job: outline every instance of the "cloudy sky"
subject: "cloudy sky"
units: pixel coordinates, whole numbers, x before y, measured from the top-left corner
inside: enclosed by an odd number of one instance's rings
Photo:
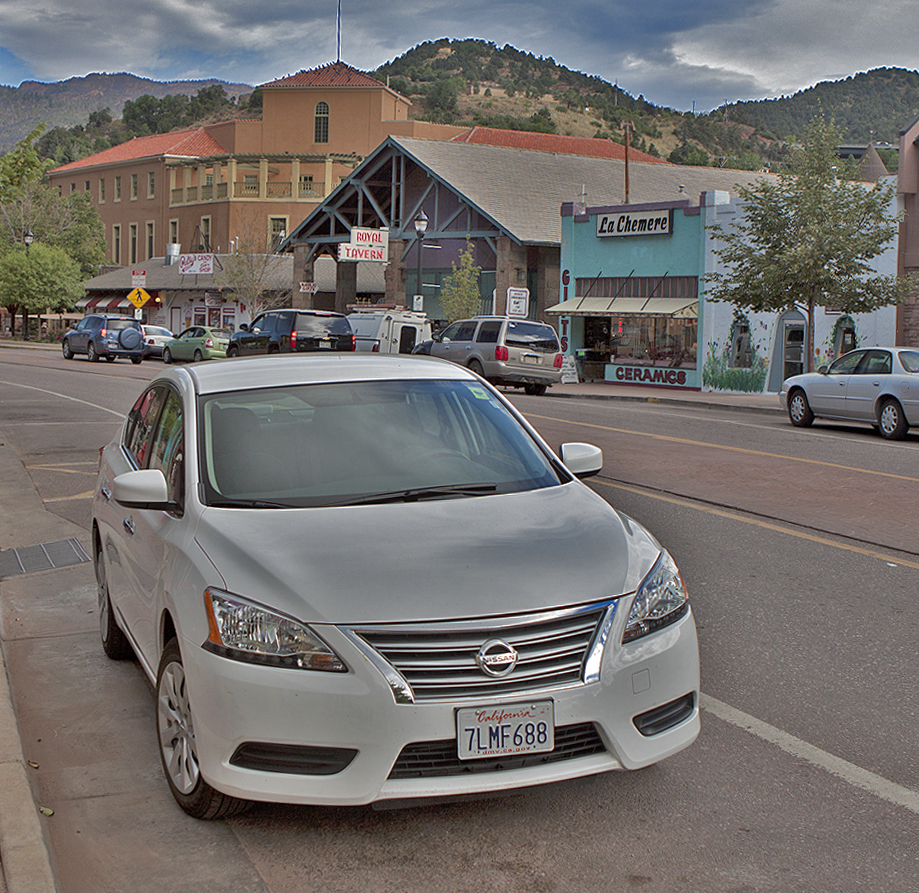
[[[918,68],[914,26],[919,16],[919,0],[607,0],[458,0],[341,0],[341,60],[369,71],[423,42],[446,38],[478,38],[551,58],[564,66],[617,83],[631,94],[680,110],[707,111],[731,100],[779,97],[813,85],[879,67]],[[270,3],[227,0],[0,0],[0,84],[16,86],[24,80],[57,81],[94,72],[127,72],[157,80],[216,78],[255,85],[337,59],[336,0],[276,0]]]

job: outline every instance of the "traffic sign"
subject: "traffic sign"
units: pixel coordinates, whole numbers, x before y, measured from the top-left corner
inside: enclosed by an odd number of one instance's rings
[[[143,269],[132,269],[132,287],[136,288],[138,287],[143,288],[146,284],[146,271]]]
[[[133,289],[127,296],[128,299],[135,307],[140,308],[151,298],[150,294],[142,288],[138,287]]]

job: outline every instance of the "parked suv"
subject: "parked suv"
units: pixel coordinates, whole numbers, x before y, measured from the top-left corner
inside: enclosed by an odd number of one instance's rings
[[[301,352],[327,350],[338,351],[354,351],[356,339],[347,317],[337,313],[315,310],[285,309],[269,311],[261,314],[248,326],[244,325],[232,335],[227,350],[227,357],[284,352]]]
[[[467,367],[494,384],[518,388],[523,387],[528,395],[543,395],[549,386],[560,382],[563,357],[556,332],[550,325],[534,321],[501,317],[483,316],[454,322],[428,342],[423,343],[415,351],[447,359]]]
[[[113,362],[117,357],[128,358],[135,364],[141,363],[145,353],[143,330],[140,321],[132,317],[96,314],[92,314],[87,316],[65,334],[62,340],[62,351],[65,359],[71,359],[77,354],[86,354],[89,361],[94,362],[104,357],[108,362]]]

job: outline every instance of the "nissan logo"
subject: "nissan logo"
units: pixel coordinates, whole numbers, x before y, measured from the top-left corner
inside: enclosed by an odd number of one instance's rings
[[[475,660],[482,672],[491,677],[502,677],[511,673],[517,664],[518,653],[509,643],[500,639],[491,639],[484,643],[477,652]]]

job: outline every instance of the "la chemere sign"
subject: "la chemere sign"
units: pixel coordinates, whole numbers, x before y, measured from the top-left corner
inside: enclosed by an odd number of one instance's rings
[[[616,212],[608,214],[598,214],[596,218],[597,232],[597,237],[614,237],[660,235],[671,235],[673,230],[673,209],[658,210],[640,210]]]

